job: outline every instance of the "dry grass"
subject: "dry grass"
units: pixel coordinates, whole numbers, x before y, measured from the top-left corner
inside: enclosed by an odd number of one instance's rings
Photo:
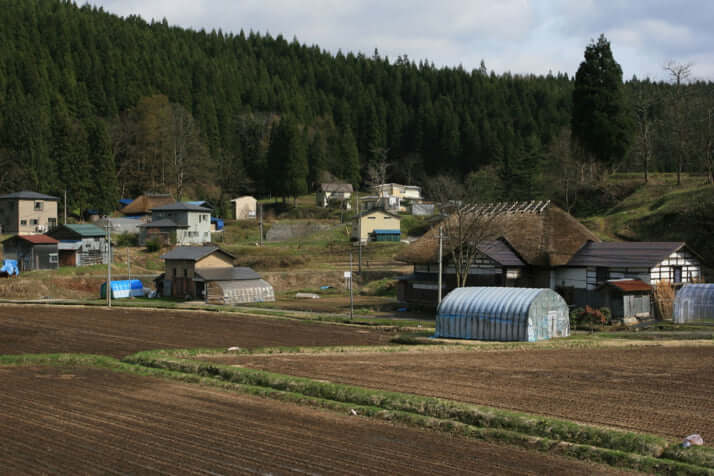
[[[673,305],[675,297],[675,291],[673,285],[667,281],[659,281],[654,287],[655,312],[658,320],[672,319],[673,315]]]

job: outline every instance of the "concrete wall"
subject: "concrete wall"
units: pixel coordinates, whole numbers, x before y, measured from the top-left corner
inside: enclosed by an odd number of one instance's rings
[[[257,201],[254,197],[248,196],[240,197],[236,199],[230,200],[233,204],[234,208],[234,217],[236,220],[251,219],[255,219],[257,216]]]

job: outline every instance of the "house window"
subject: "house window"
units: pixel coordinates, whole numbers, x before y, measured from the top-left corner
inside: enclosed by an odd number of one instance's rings
[[[596,282],[599,283],[603,283],[607,281],[609,277],[609,269],[606,267],[597,267],[596,270]]]
[[[173,277],[175,278],[177,275],[177,269],[175,268],[173,268]]]
[[[673,267],[673,282],[676,283],[681,283],[682,281],[682,267],[680,266],[675,266],[677,267]]]
[[[55,264],[58,263],[58,254],[56,253],[52,253],[50,254],[49,255],[49,263]]]
[[[370,220],[374,220],[377,218],[373,216],[371,216],[367,218]]]
[[[57,224],[57,219],[55,218],[48,218],[48,225],[50,229],[55,228]]]
[[[36,201],[35,203],[34,201],[34,210],[37,211],[42,211],[44,203],[40,201]]]
[[[30,222],[31,225],[38,225],[38,219],[31,219]]]
[[[26,226],[27,224],[27,220],[24,220],[24,219],[20,221],[20,225],[22,226]]]
[[[188,276],[187,269],[183,269],[183,275],[185,279]]]

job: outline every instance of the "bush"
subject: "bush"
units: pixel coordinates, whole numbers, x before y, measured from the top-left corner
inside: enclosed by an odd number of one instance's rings
[[[159,239],[157,238],[153,238],[146,241],[146,247],[149,252],[153,252],[158,251],[161,247],[161,243]]]
[[[123,247],[138,246],[138,234],[125,232],[116,236],[115,241],[115,246]]]

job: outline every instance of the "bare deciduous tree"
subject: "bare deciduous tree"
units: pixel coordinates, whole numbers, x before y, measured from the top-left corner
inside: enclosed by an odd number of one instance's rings
[[[380,148],[382,147],[371,150],[375,157],[373,163],[368,166],[367,173],[367,183],[373,187],[377,187],[386,183],[386,182],[391,164],[387,161],[388,149]]]
[[[669,75],[674,85],[673,95],[671,99],[672,103],[671,111],[672,117],[671,125],[676,137],[677,161],[677,185],[681,185],[681,173],[682,173],[689,140],[688,99],[682,84],[688,81],[691,75],[693,63],[681,63],[671,60],[664,65],[664,69]]]
[[[427,192],[438,205],[443,218],[441,224],[444,240],[444,254],[448,256],[447,261],[454,267],[458,288],[466,285],[470,270],[480,253],[479,248],[486,241],[496,239],[495,226],[498,215],[490,212],[491,206],[479,202],[480,192],[464,185],[451,177],[441,175],[427,183]]]

